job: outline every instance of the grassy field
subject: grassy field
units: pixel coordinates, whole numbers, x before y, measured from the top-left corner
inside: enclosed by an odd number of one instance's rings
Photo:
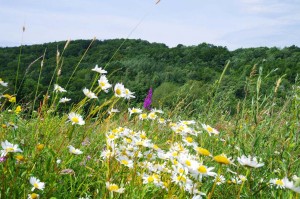
[[[130,101],[134,100],[134,94],[121,83],[110,85],[106,69],[95,66],[91,72],[98,74],[92,87],[83,89],[81,103],[72,104],[72,99],[68,99],[68,85],[58,86],[60,61],[63,55],[58,53],[56,71],[47,93],[41,102],[35,97],[30,104],[19,104],[17,94],[5,88],[15,82],[5,82],[5,77],[0,78],[0,139],[1,143],[0,176],[0,198],[162,198],[299,198],[300,186],[300,152],[299,145],[300,87],[296,84],[282,105],[277,104],[276,92],[280,84],[280,77],[267,97],[260,94],[261,76],[255,77],[253,87],[255,92],[245,97],[237,106],[235,115],[230,114],[221,106],[222,102],[216,97],[216,93],[221,93],[226,100],[226,94],[217,89],[222,82],[222,75],[214,87],[210,98],[205,109],[197,117],[191,118],[185,113],[160,107],[131,107]],[[58,112],[62,106],[70,112]],[[151,94],[146,103],[151,104]],[[77,80],[71,77],[70,82]]]

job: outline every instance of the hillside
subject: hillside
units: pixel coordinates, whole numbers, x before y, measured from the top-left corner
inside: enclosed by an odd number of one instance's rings
[[[135,93],[136,98],[132,103],[141,104],[151,86],[154,90],[153,102],[156,106],[173,108],[183,99],[183,107],[192,112],[196,111],[206,104],[201,104],[203,100],[212,97],[207,95],[220,76],[227,62],[230,61],[228,68],[225,73],[218,89],[220,98],[222,92],[226,92],[228,97],[222,106],[233,113],[238,101],[244,99],[248,92],[252,92],[250,87],[259,77],[263,80],[261,86],[261,96],[273,89],[278,79],[282,77],[279,88],[276,92],[277,96],[282,102],[296,80],[297,74],[300,69],[300,48],[295,46],[287,47],[282,49],[265,47],[242,49],[230,51],[225,47],[203,43],[196,46],[185,46],[181,45],[171,48],[159,43],[151,43],[141,40],[133,40],[115,39],[102,41],[97,40],[93,42],[86,40],[71,41],[64,51],[66,42],[56,42],[29,46],[6,48],[0,48],[0,77],[9,83],[10,94],[14,91],[14,86],[19,59],[20,63],[16,91],[18,90],[18,100],[24,103],[30,102],[35,94],[40,71],[41,75],[38,91],[38,100],[45,95],[54,72],[61,68],[61,75],[54,78],[57,83],[68,90],[68,95],[75,104],[79,101],[82,89],[92,85],[93,75],[90,71],[96,64],[107,69],[111,83],[122,82]],[[58,63],[56,57],[58,51],[62,57]],[[66,84],[76,68],[69,85]],[[49,90],[53,89],[53,80]],[[43,67],[40,66],[43,59]]]

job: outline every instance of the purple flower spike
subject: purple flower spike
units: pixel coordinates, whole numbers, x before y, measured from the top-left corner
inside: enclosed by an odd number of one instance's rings
[[[151,110],[152,96],[152,88],[150,88],[146,97],[144,100],[144,108],[148,110]]]

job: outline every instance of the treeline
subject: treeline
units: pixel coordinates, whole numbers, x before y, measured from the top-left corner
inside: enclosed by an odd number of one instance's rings
[[[275,47],[271,48],[264,47],[241,49],[230,51],[225,47],[204,43],[194,46],[179,45],[173,48],[169,48],[164,44],[147,42],[143,40],[122,39],[98,41],[81,40],[71,41],[64,51],[66,42],[57,42],[35,45],[18,47],[0,48],[0,78],[9,83],[7,93],[17,92],[17,100],[23,103],[29,103],[33,100],[38,85],[38,101],[42,99],[48,88],[53,91],[53,83],[57,83],[68,90],[67,96],[75,103],[83,98],[82,88],[90,87],[96,74],[90,70],[97,64],[107,70],[110,83],[122,82],[128,88],[135,93],[136,99],[132,101],[133,105],[141,105],[150,87],[154,89],[153,102],[154,106],[164,108],[175,108],[179,106],[190,113],[195,113],[208,103],[212,99],[220,102],[225,110],[234,113],[238,102],[244,99],[250,92],[257,92],[257,80],[261,81],[259,95],[263,96],[272,93],[276,95],[277,103],[283,103],[286,95],[289,95],[292,87],[295,83],[297,74],[300,70],[300,47],[292,46],[281,49]],[[222,77],[222,81],[219,81],[222,73],[227,63],[229,63],[228,67]],[[15,86],[18,63],[19,67],[16,89]],[[57,77],[57,62],[61,73]],[[77,68],[71,81],[67,84],[76,67]],[[58,62],[58,51],[61,58]],[[41,75],[40,82],[38,83],[39,75]],[[52,77],[54,78],[49,88]]]

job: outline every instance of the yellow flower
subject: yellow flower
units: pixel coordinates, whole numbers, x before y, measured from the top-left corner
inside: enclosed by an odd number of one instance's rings
[[[225,165],[229,164],[232,164],[231,160],[229,159],[231,158],[226,158],[228,157],[224,154],[222,154],[220,155],[214,156],[214,160],[219,163],[222,164],[227,164]]]
[[[44,149],[44,144],[38,144],[36,147],[38,151],[40,151]]]
[[[15,113],[18,114],[22,111],[22,110],[21,106],[17,106],[15,110]]]
[[[15,157],[18,162],[21,162],[25,160],[24,156],[19,154],[20,155],[16,155],[16,157]]]
[[[11,97],[9,100],[9,102],[14,103],[16,102],[16,97]]]
[[[199,147],[196,147],[195,150],[200,154],[206,156],[211,156],[211,154],[207,149]]]

